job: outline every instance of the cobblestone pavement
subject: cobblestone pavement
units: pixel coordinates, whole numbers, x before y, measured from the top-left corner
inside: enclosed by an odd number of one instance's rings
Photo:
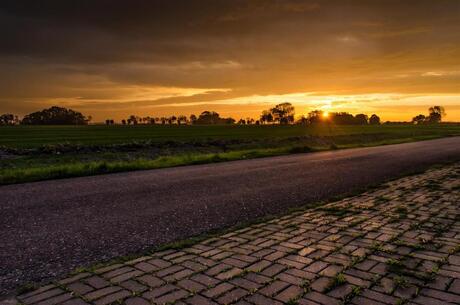
[[[159,252],[124,263],[111,265],[91,272],[82,273],[17,297],[21,303],[47,305],[122,304],[133,305],[156,304],[279,304],[460,304],[460,163],[388,183],[376,190],[319,207],[298,212],[204,241],[185,249]]]

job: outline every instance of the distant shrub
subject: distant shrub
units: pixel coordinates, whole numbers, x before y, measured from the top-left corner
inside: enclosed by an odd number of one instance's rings
[[[92,117],[86,117],[79,112],[73,110],[55,106],[53,107],[32,113],[25,116],[21,122],[21,124],[26,125],[87,125],[91,118]]]
[[[289,153],[305,153],[313,151],[311,150],[313,149],[308,146],[294,146],[296,147],[292,147],[289,151]]]

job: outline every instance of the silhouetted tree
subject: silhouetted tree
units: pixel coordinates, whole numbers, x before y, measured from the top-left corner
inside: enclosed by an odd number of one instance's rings
[[[174,116],[169,117],[168,120],[168,124],[169,124],[171,125],[176,123],[177,119],[177,117],[173,115]]]
[[[123,121],[121,121],[123,125],[126,125],[127,123],[128,122],[124,119],[121,120]]]
[[[440,106],[434,106],[429,108],[429,114],[427,118],[429,124],[430,123],[440,123],[443,117],[446,115],[444,107]]]
[[[246,118],[246,122],[249,126],[250,125],[254,124],[255,120],[252,118],[248,118],[250,117]]]
[[[271,114],[272,113],[274,120],[280,124],[289,124],[294,122],[295,109],[294,106],[293,107],[291,103],[283,103],[276,105],[274,108],[270,109]]]
[[[303,115],[297,120],[297,122],[295,123],[302,125],[308,125],[309,121],[308,118]]]
[[[412,119],[412,122],[415,124],[422,124],[426,123],[426,119],[427,119],[425,115],[421,114],[420,114],[416,116]]]
[[[446,115],[444,107],[440,106],[433,106],[428,109],[429,111],[429,115],[427,116],[420,114],[416,116],[412,119],[412,123],[417,124],[431,124],[440,123],[443,117]]]
[[[195,122],[195,124],[218,124],[220,119],[220,117],[218,113],[213,111],[205,111],[201,113]]]
[[[180,115],[177,117],[177,121],[178,125],[185,124],[187,124],[187,120],[188,121],[186,116],[184,115]]]
[[[323,121],[324,115],[323,117],[324,112],[320,110],[314,110],[310,112],[309,111],[307,119],[309,123],[312,124],[319,123]]]
[[[368,123],[368,116],[364,114],[358,114],[353,118],[355,119],[355,123],[359,125],[367,125]]]
[[[273,117],[272,113],[268,110],[264,110],[261,115],[260,118],[260,120],[262,124],[267,123],[272,123],[273,121]]]
[[[191,114],[189,118],[191,124],[195,124],[195,123],[197,119],[196,115],[195,114]]]
[[[4,114],[0,115],[0,125],[15,125],[19,124],[19,119],[17,115],[15,115],[7,113],[8,114]]]
[[[379,125],[380,123],[380,117],[375,114],[374,115],[373,113],[369,119],[369,124],[374,125]]]
[[[22,124],[27,125],[86,125],[90,121],[90,117],[86,117],[79,112],[73,110],[55,106],[53,107],[32,113],[25,116],[22,121]]]
[[[333,123],[339,125],[350,125],[357,124],[357,121],[355,117],[351,114],[346,112],[336,112],[338,113],[333,112],[331,113],[329,113],[329,120]],[[323,120],[325,118],[323,117],[319,118]]]
[[[235,124],[236,120],[230,117],[228,118],[224,118],[220,119],[223,121],[220,121],[224,124],[230,125]]]
[[[129,124],[136,125],[139,123],[140,119],[140,118],[134,115],[130,115],[128,119],[127,120],[128,126]]]
[[[235,120],[232,118],[220,118],[220,116],[217,112],[211,111],[205,111],[200,114],[200,116],[196,119],[194,124],[208,125],[217,124],[234,124]]]
[[[145,124],[155,124],[155,122],[154,118],[149,117],[151,116],[147,116],[142,118],[139,120]]]

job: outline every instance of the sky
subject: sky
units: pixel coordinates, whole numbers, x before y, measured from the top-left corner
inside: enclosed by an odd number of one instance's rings
[[[54,105],[68,107],[92,116],[94,121],[102,121],[109,118],[119,120],[131,114],[143,116],[160,116],[199,113],[205,110],[213,110],[235,118],[258,117],[261,111],[283,102],[292,102],[299,116],[315,109],[356,113],[379,114],[383,120],[404,121],[420,113],[427,113],[428,106],[441,105],[447,109],[446,121],[460,121],[460,0],[454,0],[248,0],[133,0],[127,1],[105,0],[51,1],[1,0],[0,8],[0,113],[9,112],[22,115]]]

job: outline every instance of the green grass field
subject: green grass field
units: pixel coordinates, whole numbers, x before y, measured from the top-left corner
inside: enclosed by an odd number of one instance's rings
[[[331,126],[323,125],[306,127],[298,125],[292,126],[223,126],[164,126],[160,125],[116,126],[108,126],[97,125],[93,126],[22,126],[0,127],[0,146],[24,148],[30,148],[45,145],[53,145],[65,143],[88,145],[99,145],[125,143],[135,141],[151,141],[155,142],[174,141],[196,141],[210,139],[248,139],[279,138],[309,136],[331,136],[365,134],[384,134],[391,138],[406,138],[424,136],[443,136],[460,132],[460,125],[424,125],[420,126],[412,125],[348,126]]]
[[[319,125],[315,126],[162,126],[158,125],[122,126],[22,126],[0,127],[0,184],[6,184],[125,171],[225,161],[332,149],[371,146],[415,141],[460,135],[460,124],[418,125],[346,126]]]

